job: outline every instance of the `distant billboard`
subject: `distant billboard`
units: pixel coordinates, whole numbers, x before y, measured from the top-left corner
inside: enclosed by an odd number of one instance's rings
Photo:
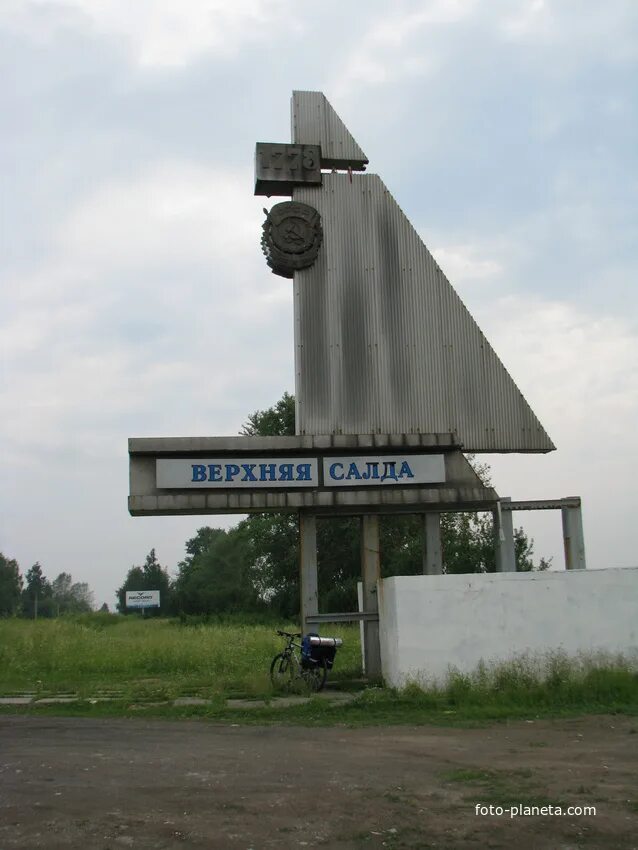
[[[160,607],[160,590],[144,590],[142,591],[126,591],[126,608],[147,608]]]

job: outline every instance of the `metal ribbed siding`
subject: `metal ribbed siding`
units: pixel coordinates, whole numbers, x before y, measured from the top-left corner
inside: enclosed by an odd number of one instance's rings
[[[363,169],[369,160],[325,97],[322,92],[304,91],[295,91],[292,96],[291,107],[292,141],[296,144],[320,144],[322,152],[322,164],[326,167],[338,167],[345,168],[349,165],[356,169]]]
[[[468,451],[546,452],[555,448],[542,426],[441,270],[378,175],[324,174],[324,187],[294,189],[294,199],[314,206],[321,213],[325,239],[314,267],[294,274],[297,424],[299,434],[454,433]]]

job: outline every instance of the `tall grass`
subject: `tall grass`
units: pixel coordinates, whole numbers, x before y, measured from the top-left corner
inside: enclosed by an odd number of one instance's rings
[[[269,670],[272,657],[283,648],[283,641],[275,633],[276,625],[230,622],[186,624],[163,619],[98,615],[52,620],[0,620],[0,695],[28,691],[38,694],[67,691],[88,697],[114,691],[128,699],[164,699],[189,694],[210,698],[219,705],[223,697],[270,694]],[[367,722],[424,722],[425,718],[497,718],[561,712],[565,710],[638,712],[638,659],[607,655],[582,655],[576,658],[557,653],[548,655],[522,656],[500,665],[481,664],[469,675],[452,669],[444,682],[412,681],[399,691],[377,688],[368,690],[351,704],[340,709],[345,720]],[[325,627],[324,631],[344,639],[328,681],[360,677],[359,625]],[[296,627],[280,623],[278,627],[294,631]]]
[[[573,657],[559,651],[551,653],[521,655],[503,663],[490,664],[480,663],[472,673],[462,673],[451,667],[444,683],[419,680],[408,682],[401,692],[402,698],[419,702],[432,708],[466,711],[471,708],[493,706],[501,713],[567,708],[576,706],[608,709],[634,707],[638,713],[638,658],[608,653],[582,653]]]
[[[276,626],[215,623],[183,626],[178,622],[163,619],[90,615],[83,617],[33,621],[17,620],[0,620],[0,692],[69,690],[83,695],[95,691],[122,690],[127,692],[172,695],[189,692],[205,696],[266,693],[269,689],[269,668],[272,657],[282,649],[283,641],[275,634]],[[339,626],[329,632],[344,639],[331,678],[360,675],[360,651],[358,627]]]

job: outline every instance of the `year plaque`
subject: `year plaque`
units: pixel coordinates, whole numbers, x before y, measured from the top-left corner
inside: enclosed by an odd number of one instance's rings
[[[320,186],[322,182],[321,173],[321,150],[319,145],[305,145],[257,143],[255,157],[255,195],[278,196],[291,196],[293,187],[304,185]]]

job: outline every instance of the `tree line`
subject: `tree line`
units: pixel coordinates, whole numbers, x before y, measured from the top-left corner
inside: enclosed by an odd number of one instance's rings
[[[280,619],[295,619],[299,613],[298,526],[296,514],[253,514],[229,530],[204,526],[185,545],[185,558],[179,563],[174,577],[159,563],[154,548],[147,556],[144,565],[131,567],[123,584],[117,591],[119,611],[126,612],[125,595],[127,590],[160,590],[161,608],[153,613],[161,615],[201,615],[270,613]],[[359,522],[357,518],[319,518],[317,524],[319,603],[322,612],[357,610],[357,582],[360,578]],[[493,523],[491,513],[442,513],[441,525],[444,568],[447,573],[494,572],[496,568]],[[422,572],[423,523],[420,516],[382,516],[380,526],[382,576],[418,574]],[[272,408],[252,413],[240,432],[248,436],[295,435],[294,397],[286,393]],[[533,543],[520,527],[514,531],[517,570],[547,569],[550,560],[534,561]],[[485,484],[489,486],[489,467],[474,466]]]
[[[39,562],[34,563],[23,578],[17,561],[6,557],[0,552],[0,616],[18,616],[35,619],[39,617],[51,618],[66,614],[78,614],[91,612],[94,607],[93,594],[86,582],[74,582],[70,573],[63,572],[50,582],[46,577]]]

